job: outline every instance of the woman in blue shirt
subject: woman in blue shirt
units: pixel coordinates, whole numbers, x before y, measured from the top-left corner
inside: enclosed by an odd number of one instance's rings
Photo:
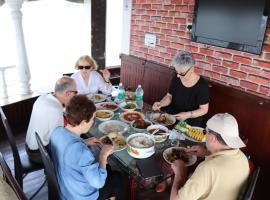
[[[66,127],[58,127],[54,129],[51,135],[50,142],[51,152],[60,191],[60,198],[63,200],[69,199],[80,200],[89,199],[94,200],[99,198],[99,189],[104,186],[107,175],[106,166],[108,157],[112,152],[112,145],[101,145],[99,140],[94,138],[87,141],[87,144],[80,138],[80,135],[87,132],[91,127],[93,125],[96,108],[92,101],[88,100],[86,96],[82,95],[78,95],[71,99],[66,109],[66,116],[68,123]],[[102,147],[100,152],[98,161],[96,161],[92,153],[89,149],[87,145],[96,144],[94,143],[100,144]]]

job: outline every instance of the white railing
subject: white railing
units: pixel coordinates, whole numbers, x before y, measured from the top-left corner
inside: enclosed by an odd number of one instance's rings
[[[0,67],[0,98],[7,98],[8,96],[7,91],[7,87],[5,75],[5,71],[8,69],[14,68],[17,66],[3,66],[5,67]]]

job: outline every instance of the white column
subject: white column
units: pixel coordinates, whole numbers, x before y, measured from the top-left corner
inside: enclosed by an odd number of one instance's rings
[[[22,14],[21,9],[23,2],[23,0],[5,0],[5,1],[9,8],[14,26],[14,35],[16,43],[16,48],[17,58],[16,67],[18,74],[19,80],[20,94],[27,94],[31,93],[30,84],[29,82],[31,77],[29,68],[25,45],[23,29],[22,24]]]
[[[0,67],[0,98],[7,98],[8,96],[7,90],[7,86],[5,76],[5,71],[8,69],[16,67],[14,66],[8,66],[4,67]]]
[[[123,0],[123,13],[122,30],[122,53],[127,54],[129,55],[130,45],[130,38],[131,20],[132,2],[132,0]]]

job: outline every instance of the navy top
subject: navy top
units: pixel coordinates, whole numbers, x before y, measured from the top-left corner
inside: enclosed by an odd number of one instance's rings
[[[95,161],[95,159],[88,147],[81,138],[67,130],[66,128],[62,127],[58,127],[53,130],[50,138],[50,142],[51,154],[59,186],[60,192],[60,200],[82,200],[86,199],[95,200],[98,198],[99,194],[98,189],[103,187],[107,176],[107,172],[104,168],[100,167],[99,163]]]
[[[194,110],[198,109],[200,105],[203,105],[209,103],[209,97],[208,86],[207,82],[204,78],[200,77],[196,84],[194,86],[190,87],[185,87],[182,83],[180,79],[175,75],[173,79],[172,80],[170,87],[169,92],[172,96],[172,101],[169,107],[168,108],[167,112],[171,114],[176,114],[180,112],[185,112]],[[202,117],[198,117],[198,118],[187,119],[187,123],[188,123],[193,126],[201,126],[202,124]]]

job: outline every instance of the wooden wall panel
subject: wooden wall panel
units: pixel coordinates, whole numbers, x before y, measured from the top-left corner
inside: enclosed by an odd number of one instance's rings
[[[143,86],[143,80],[145,64],[145,61],[141,59],[135,57],[129,56],[123,54],[119,57],[121,57],[121,63],[120,80],[123,84],[126,89],[129,89],[134,91],[137,88],[138,84],[142,84]]]
[[[152,105],[155,101],[157,101],[161,100],[164,95],[168,92],[173,73],[173,70],[170,68],[165,66],[150,62],[146,62],[145,68],[144,81],[143,88],[144,86],[144,101]]]

